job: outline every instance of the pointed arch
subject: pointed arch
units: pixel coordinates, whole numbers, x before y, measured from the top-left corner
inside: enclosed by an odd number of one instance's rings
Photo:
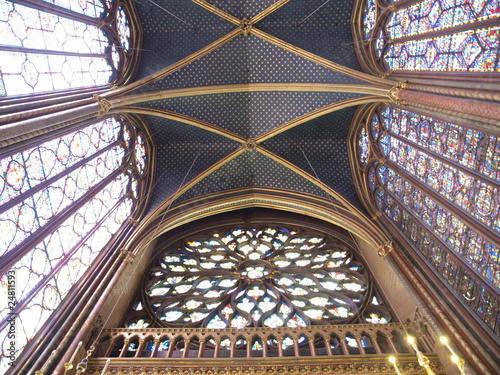
[[[370,213],[388,227],[420,265],[429,270],[428,275],[438,285],[442,285],[453,293],[448,296],[459,300],[464,312],[463,317],[468,316],[480,322],[480,326],[494,336],[499,335],[500,277],[499,213],[500,169],[499,159],[500,141],[497,135],[485,133],[460,124],[452,123],[394,106],[379,105],[360,108],[353,122],[353,128],[350,135],[350,158],[356,172],[359,194]]]
[[[80,89],[86,87],[105,88],[109,85],[120,85],[129,81],[135,73],[140,55],[140,49],[142,42],[142,33],[133,1],[125,0],[106,1],[102,0],[82,2],[42,1],[37,2],[24,0],[14,2],[3,0],[0,4],[0,30],[4,38],[0,47],[0,98],[30,94],[46,94],[52,91]]]
[[[384,76],[414,78],[435,78],[454,81],[459,75],[462,80],[470,79],[490,81],[499,79],[490,73],[498,72],[500,59],[498,38],[500,34],[498,4],[498,0],[488,1],[473,0],[461,1],[424,0],[416,1],[383,2],[372,0],[360,0],[356,3],[353,18],[356,28],[354,32],[358,54],[363,57],[361,61],[367,71]]]
[[[9,313],[16,313],[18,330],[17,342],[18,348],[17,357],[37,337],[44,327],[55,324],[59,312],[62,313],[85,288],[100,265],[119,251],[111,246],[124,238],[147,208],[149,191],[153,180],[152,172],[155,162],[154,146],[148,129],[140,117],[132,116],[114,116],[95,122],[87,122],[57,134],[48,134],[19,146],[10,152],[0,156],[1,174],[0,226],[3,234],[0,247],[2,251],[1,277],[2,289],[7,290],[9,281],[13,276],[18,283],[16,306],[2,306],[0,313],[0,340],[4,343],[8,336]],[[9,346],[2,344],[3,351]]]

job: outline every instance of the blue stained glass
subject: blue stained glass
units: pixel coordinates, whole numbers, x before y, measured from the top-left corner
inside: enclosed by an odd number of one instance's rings
[[[490,305],[499,306],[499,301],[484,286],[488,285],[500,291],[500,249],[469,226],[467,216],[498,232],[500,226],[498,218],[499,203],[498,151],[498,138],[494,136],[398,108],[379,105],[372,119],[373,132],[379,136],[372,140],[379,143],[381,155],[388,159],[382,167],[372,163],[365,175],[378,207],[422,254],[436,271],[460,296],[494,332],[498,333],[499,310],[491,311]],[[458,216],[448,211],[448,207],[421,189],[423,184],[465,212]],[[396,166],[415,178],[411,181],[394,170]],[[478,298],[479,293],[485,293],[484,301]],[[377,177],[374,181],[374,170]]]
[[[384,60],[388,68],[392,70],[423,71],[421,70],[444,71],[497,71],[499,62],[499,40],[500,26],[467,31],[431,38],[391,44],[384,54]]]

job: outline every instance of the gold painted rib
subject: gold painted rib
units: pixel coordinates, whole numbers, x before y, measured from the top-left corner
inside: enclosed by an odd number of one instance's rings
[[[388,101],[389,88],[368,84],[364,85],[360,84],[331,84],[309,83],[255,83],[253,84],[243,84],[197,87],[156,91],[138,94],[134,94],[114,99],[110,101],[113,109],[120,106],[135,104],[153,100],[157,100],[181,97],[244,92],[275,92],[279,91],[288,92],[338,92],[385,96]]]
[[[173,73],[188,65],[213,51],[217,49],[237,36],[241,34],[241,30],[235,29],[221,38],[181,60],[149,76],[125,86],[120,87],[102,95],[102,97],[113,98],[130,92],[148,85]]]
[[[318,117],[352,106],[371,103],[382,102],[387,101],[387,98],[376,96],[366,96],[368,97],[355,98],[341,101],[328,105],[305,114],[277,127],[270,131],[256,138],[255,142],[260,143],[292,128]]]
[[[147,107],[126,106],[114,109],[111,113],[131,113],[156,116],[176,121],[197,127],[223,136],[241,143],[246,143],[246,138],[243,137],[235,133],[217,126],[189,116],[157,108]]]
[[[389,79],[381,78],[343,66],[295,46],[256,28],[252,28],[251,33],[256,36],[275,45],[295,54],[315,63],[322,66],[342,74],[371,83],[387,86],[394,86],[397,82]]]
[[[241,20],[234,16],[220,9],[204,0],[192,0],[194,3],[206,9],[212,13],[234,24],[239,26],[241,22]]]
[[[254,24],[260,21],[274,12],[292,0],[280,0],[275,3],[271,5],[260,13],[251,19],[251,23]]]

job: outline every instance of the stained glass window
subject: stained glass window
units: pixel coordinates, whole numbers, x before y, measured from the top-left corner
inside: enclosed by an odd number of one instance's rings
[[[370,38],[375,27],[375,23],[377,19],[377,6],[375,0],[367,0],[367,1],[363,17],[363,27],[365,40],[366,39]]]
[[[500,17],[500,9],[498,0],[422,0],[407,6],[395,2],[393,7],[377,12],[373,0],[365,0],[363,32],[365,40],[375,32],[376,37],[369,47],[377,57],[381,68],[394,71],[456,71],[491,72],[500,70],[498,17]]]
[[[135,174],[136,164],[132,155],[141,155],[142,171],[148,168],[148,145],[144,134],[138,131],[130,119],[120,117],[106,119],[59,136],[38,143],[0,159],[0,220],[2,268],[1,285],[2,293],[8,294],[8,274],[15,274],[17,303],[14,309],[4,304],[0,310],[0,335],[3,354],[0,358],[0,368],[7,367],[9,316],[16,313],[16,330],[17,358],[27,344],[37,333],[110,241],[115,237],[127,218],[134,215],[144,183],[140,177]],[[138,133],[142,138],[138,143]]]
[[[365,149],[371,160],[368,164],[363,154],[358,154],[359,163],[364,169],[364,174],[375,205],[427,261],[466,305],[495,333],[499,335],[500,283],[500,250],[498,233],[500,229],[499,213],[500,205],[500,139],[496,136],[399,108],[382,105],[377,107],[371,117],[370,140],[367,146],[365,127],[359,129],[358,147]]]
[[[116,50],[123,48],[126,52],[130,47],[130,26],[124,8],[120,7],[116,24],[106,25],[103,19],[110,16],[108,7],[100,0],[77,1],[54,0],[46,2],[92,17],[86,23],[70,18],[63,10],[56,7],[48,8],[28,2],[24,5],[4,0],[0,0],[0,34],[2,41],[0,47],[0,96],[23,94],[107,84],[118,78],[119,71],[123,70],[125,54]],[[122,40],[113,39],[112,35],[118,35]]]
[[[241,227],[217,231],[201,236],[195,235],[178,247],[172,247],[160,252],[149,271],[143,302],[144,310],[131,312],[126,324],[129,328],[136,327],[138,320],[159,322],[164,326],[198,326],[210,328],[240,328],[252,326],[277,327],[302,327],[315,324],[357,322],[388,323],[392,316],[373,294],[375,290],[370,284],[368,272],[351,247],[340,241],[322,234],[315,234],[300,230],[269,226],[257,228]]]

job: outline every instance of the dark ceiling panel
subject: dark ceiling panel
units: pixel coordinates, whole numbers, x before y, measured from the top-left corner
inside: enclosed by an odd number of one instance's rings
[[[279,0],[208,0],[208,2],[236,17],[242,19],[245,17],[249,19],[260,13],[271,5]]]
[[[179,188],[232,152],[236,150],[241,144],[205,130],[181,123],[152,116],[145,116],[151,127],[157,141],[157,163],[155,183],[150,211],[177,192]]]
[[[351,121],[356,108],[350,107],[315,119],[280,134],[264,142],[263,146],[278,155],[286,159],[312,175],[318,177],[321,182],[334,189],[359,208],[361,207],[352,179],[352,175],[348,157],[347,138]]]
[[[337,63],[356,69],[361,71],[354,49],[350,25],[353,0],[293,0],[256,24],[256,27],[291,44]]]
[[[143,91],[162,89],[168,89],[205,86],[256,83],[353,83],[363,83],[360,81],[333,71],[294,54],[252,35],[246,36],[240,35],[211,53],[159,81]]]
[[[158,6],[147,0],[135,0],[144,34],[142,56],[137,78],[142,78],[158,71],[184,58],[215,41],[235,29],[234,25],[190,1],[172,0],[155,1]]]
[[[318,187],[298,174],[279,163],[256,151],[247,151],[230,161],[206,178],[201,181],[187,192],[174,203],[177,203],[208,194],[242,188],[255,187],[255,188],[264,187],[279,189],[284,189],[316,195],[328,199],[328,195]]]
[[[248,93],[231,93],[174,98],[149,102],[144,104],[152,107],[161,108],[202,120],[239,134],[247,138],[254,138],[300,116],[327,105],[343,100],[360,96],[356,94],[338,93],[304,92],[252,92]]]

